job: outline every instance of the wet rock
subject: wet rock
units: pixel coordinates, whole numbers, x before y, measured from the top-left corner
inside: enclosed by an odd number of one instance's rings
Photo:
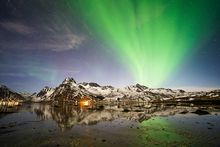
[[[53,131],[49,129],[48,132],[52,133],[51,132]]]
[[[5,129],[9,127],[3,125],[1,127],[0,125],[0,129]]]
[[[136,112],[143,112],[145,110],[136,109],[138,110],[133,111]]]
[[[122,112],[129,112],[131,111],[125,108]]]
[[[11,128],[16,126],[16,122],[12,122],[12,123],[0,125],[0,129],[6,129]]]
[[[213,126],[215,125],[209,122],[207,122],[208,125]]]
[[[12,133],[16,131],[17,130],[1,130],[0,132],[0,136],[6,134]]]
[[[210,126],[214,126],[214,124],[210,124]]]
[[[204,115],[211,114],[209,112],[204,110],[199,109],[191,113],[194,113],[200,115]]]
[[[181,112],[179,113],[181,114],[187,114],[188,112],[189,111],[185,110]]]

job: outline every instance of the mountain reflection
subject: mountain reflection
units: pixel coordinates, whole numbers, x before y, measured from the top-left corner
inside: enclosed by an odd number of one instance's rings
[[[117,119],[124,119],[137,121],[141,122],[154,116],[164,116],[173,115],[178,113],[183,114],[190,112],[194,112],[200,109],[200,106],[179,106],[175,105],[155,104],[143,104],[121,105],[108,105],[104,106],[82,107],[78,107],[68,104],[62,104],[57,107],[47,104],[42,104],[36,103],[31,105],[32,112],[35,112],[38,117],[43,120],[54,120],[58,125],[61,130],[66,130],[70,129],[75,125],[91,125],[96,124],[103,121],[111,121]],[[203,106],[203,109],[207,108]]]

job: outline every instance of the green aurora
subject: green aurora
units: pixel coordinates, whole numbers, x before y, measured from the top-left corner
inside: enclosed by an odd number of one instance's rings
[[[116,58],[130,70],[136,81],[136,82],[154,87],[161,86],[161,84],[179,68],[182,62],[189,59],[194,54],[196,50],[212,33],[210,30],[215,20],[214,16],[217,14],[216,0],[210,0],[148,0],[84,0],[82,1],[77,1],[77,6],[80,10],[83,19],[91,32],[94,35],[107,46],[112,49],[117,56]]]

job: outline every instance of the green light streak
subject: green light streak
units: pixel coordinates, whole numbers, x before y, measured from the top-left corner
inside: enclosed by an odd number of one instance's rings
[[[183,60],[187,60],[197,47],[203,40],[207,36],[213,20],[215,12],[215,1],[189,0],[190,1],[180,0],[172,0],[168,1],[162,0],[140,0],[136,1],[132,0],[84,0],[82,1],[78,1],[78,6],[80,6],[81,11],[85,20],[92,32],[113,49],[118,56],[116,57],[129,68],[137,82],[143,84],[153,87],[159,86],[167,79]]]

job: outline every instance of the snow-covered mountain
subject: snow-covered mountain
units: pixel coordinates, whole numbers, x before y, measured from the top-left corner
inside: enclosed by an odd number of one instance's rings
[[[208,92],[187,92],[183,90],[175,90],[163,88],[149,88],[143,85],[138,84],[125,87],[121,88],[117,88],[110,86],[100,86],[99,84],[95,83],[85,83],[87,82],[80,83],[76,83],[76,81],[72,78],[66,78],[58,87],[54,88],[44,87],[39,93],[33,97],[32,101],[38,102],[45,101],[77,101],[84,96],[88,96],[95,100],[99,100],[112,101],[116,100],[118,101],[123,100],[127,100],[127,99],[131,100],[133,99],[141,101],[152,101],[159,100],[157,101],[172,100],[184,98],[201,97],[208,96],[212,98],[215,97],[219,97],[220,90],[219,92],[219,90]]]
[[[80,100],[83,96],[87,96],[95,101],[103,100],[107,102],[110,101],[118,101],[131,100],[146,101],[150,102],[154,101],[179,101],[204,100],[220,100],[220,89],[215,90],[211,91],[189,92],[180,89],[176,90],[164,88],[150,88],[140,84],[132,85],[120,88],[116,88],[112,86],[100,86],[99,84],[90,82],[91,83],[82,82],[84,83],[77,83],[73,78],[67,77],[61,84],[54,88],[49,87],[45,87],[39,92],[31,95],[27,95],[26,97],[21,94],[15,92],[6,87],[7,86],[0,85],[0,99],[18,99],[26,101],[30,100],[34,102],[43,102],[56,101],[60,102],[69,101],[75,102]]]
[[[3,100],[1,99],[5,100],[9,99],[18,100],[24,100],[24,97],[18,93],[17,93],[10,89],[6,86],[4,85],[0,85],[0,100]]]
[[[37,95],[36,92],[33,96],[32,94],[32,101],[36,102],[45,101],[50,101],[50,97],[53,92],[54,92],[54,88],[52,88],[45,86],[47,87],[44,87]]]

